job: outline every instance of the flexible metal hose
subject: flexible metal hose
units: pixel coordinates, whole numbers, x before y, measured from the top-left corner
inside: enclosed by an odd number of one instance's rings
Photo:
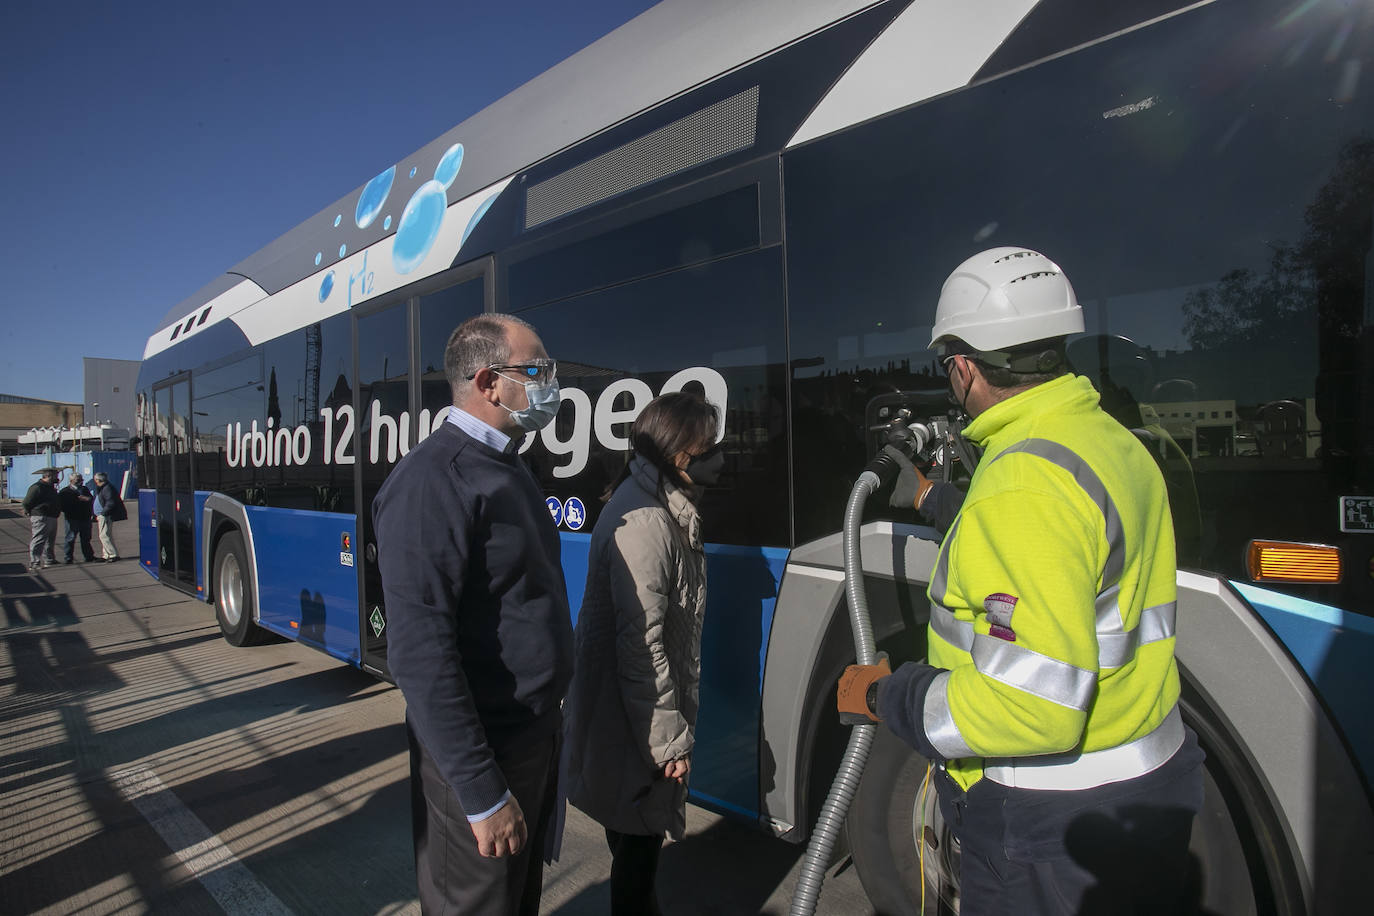
[[[812,916],[815,911],[826,867],[856,791],[874,739],[875,727],[872,723],[854,726],[836,776],[811,836],[793,896],[790,912],[791,916]],[[842,546],[848,608],[858,664],[871,665],[876,661],[876,650],[864,587],[859,535],[864,506],[868,498],[882,484],[879,476],[871,470],[865,470],[854,484],[845,511]]]

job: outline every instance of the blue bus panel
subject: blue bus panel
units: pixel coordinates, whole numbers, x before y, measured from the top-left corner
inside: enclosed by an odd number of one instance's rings
[[[1305,672],[1345,737],[1367,782],[1374,773],[1374,709],[1369,702],[1369,662],[1374,656],[1374,619],[1334,607],[1233,581],[1233,586],[1267,624]]]
[[[760,810],[758,761],[759,713],[764,661],[779,587],[789,552],[785,549],[707,544],[708,592],[701,650],[702,665],[699,709],[690,796],[696,804],[755,820]],[[560,531],[563,564],[574,627],[584,594],[591,536]]]
[[[263,628],[314,647],[356,666],[360,663],[356,558],[356,519],[352,515],[301,510],[245,507],[252,537],[257,567],[258,598]]]
[[[155,513],[157,494],[155,490],[143,489],[138,491],[137,520],[139,535],[139,555],[141,568],[155,579],[160,579],[158,556],[158,536]]]

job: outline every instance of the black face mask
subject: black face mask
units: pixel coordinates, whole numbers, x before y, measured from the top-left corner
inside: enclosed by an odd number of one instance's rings
[[[719,445],[715,445],[700,455],[690,459],[685,471],[686,475],[697,485],[708,486],[717,483],[725,462],[723,451]]]

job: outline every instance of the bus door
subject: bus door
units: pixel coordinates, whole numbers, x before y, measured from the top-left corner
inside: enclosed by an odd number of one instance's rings
[[[189,377],[182,376],[154,389],[154,401],[158,473],[156,479],[156,500],[159,577],[162,582],[194,594],[196,585],[194,549],[194,499],[189,441],[190,393]]]
[[[450,332],[463,321],[488,309],[490,259],[445,275],[439,284],[426,284],[427,291],[362,315],[355,311],[354,336],[357,363],[355,397],[356,424],[354,445],[359,541],[359,615],[361,663],[365,669],[389,677],[386,661],[387,622],[371,503],[388,474],[409,449],[444,421],[453,398],[444,372],[444,352]]]

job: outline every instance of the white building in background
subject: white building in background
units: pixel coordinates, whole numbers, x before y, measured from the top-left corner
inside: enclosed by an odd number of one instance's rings
[[[46,448],[52,448],[58,451],[121,451],[129,448],[130,430],[124,427],[117,427],[109,423],[90,423],[70,427],[64,426],[51,426],[32,429],[17,436],[22,451],[40,451]]]
[[[135,391],[140,362],[135,360],[83,357],[84,387],[84,418],[88,424],[108,424],[117,429],[132,430],[135,424]]]

